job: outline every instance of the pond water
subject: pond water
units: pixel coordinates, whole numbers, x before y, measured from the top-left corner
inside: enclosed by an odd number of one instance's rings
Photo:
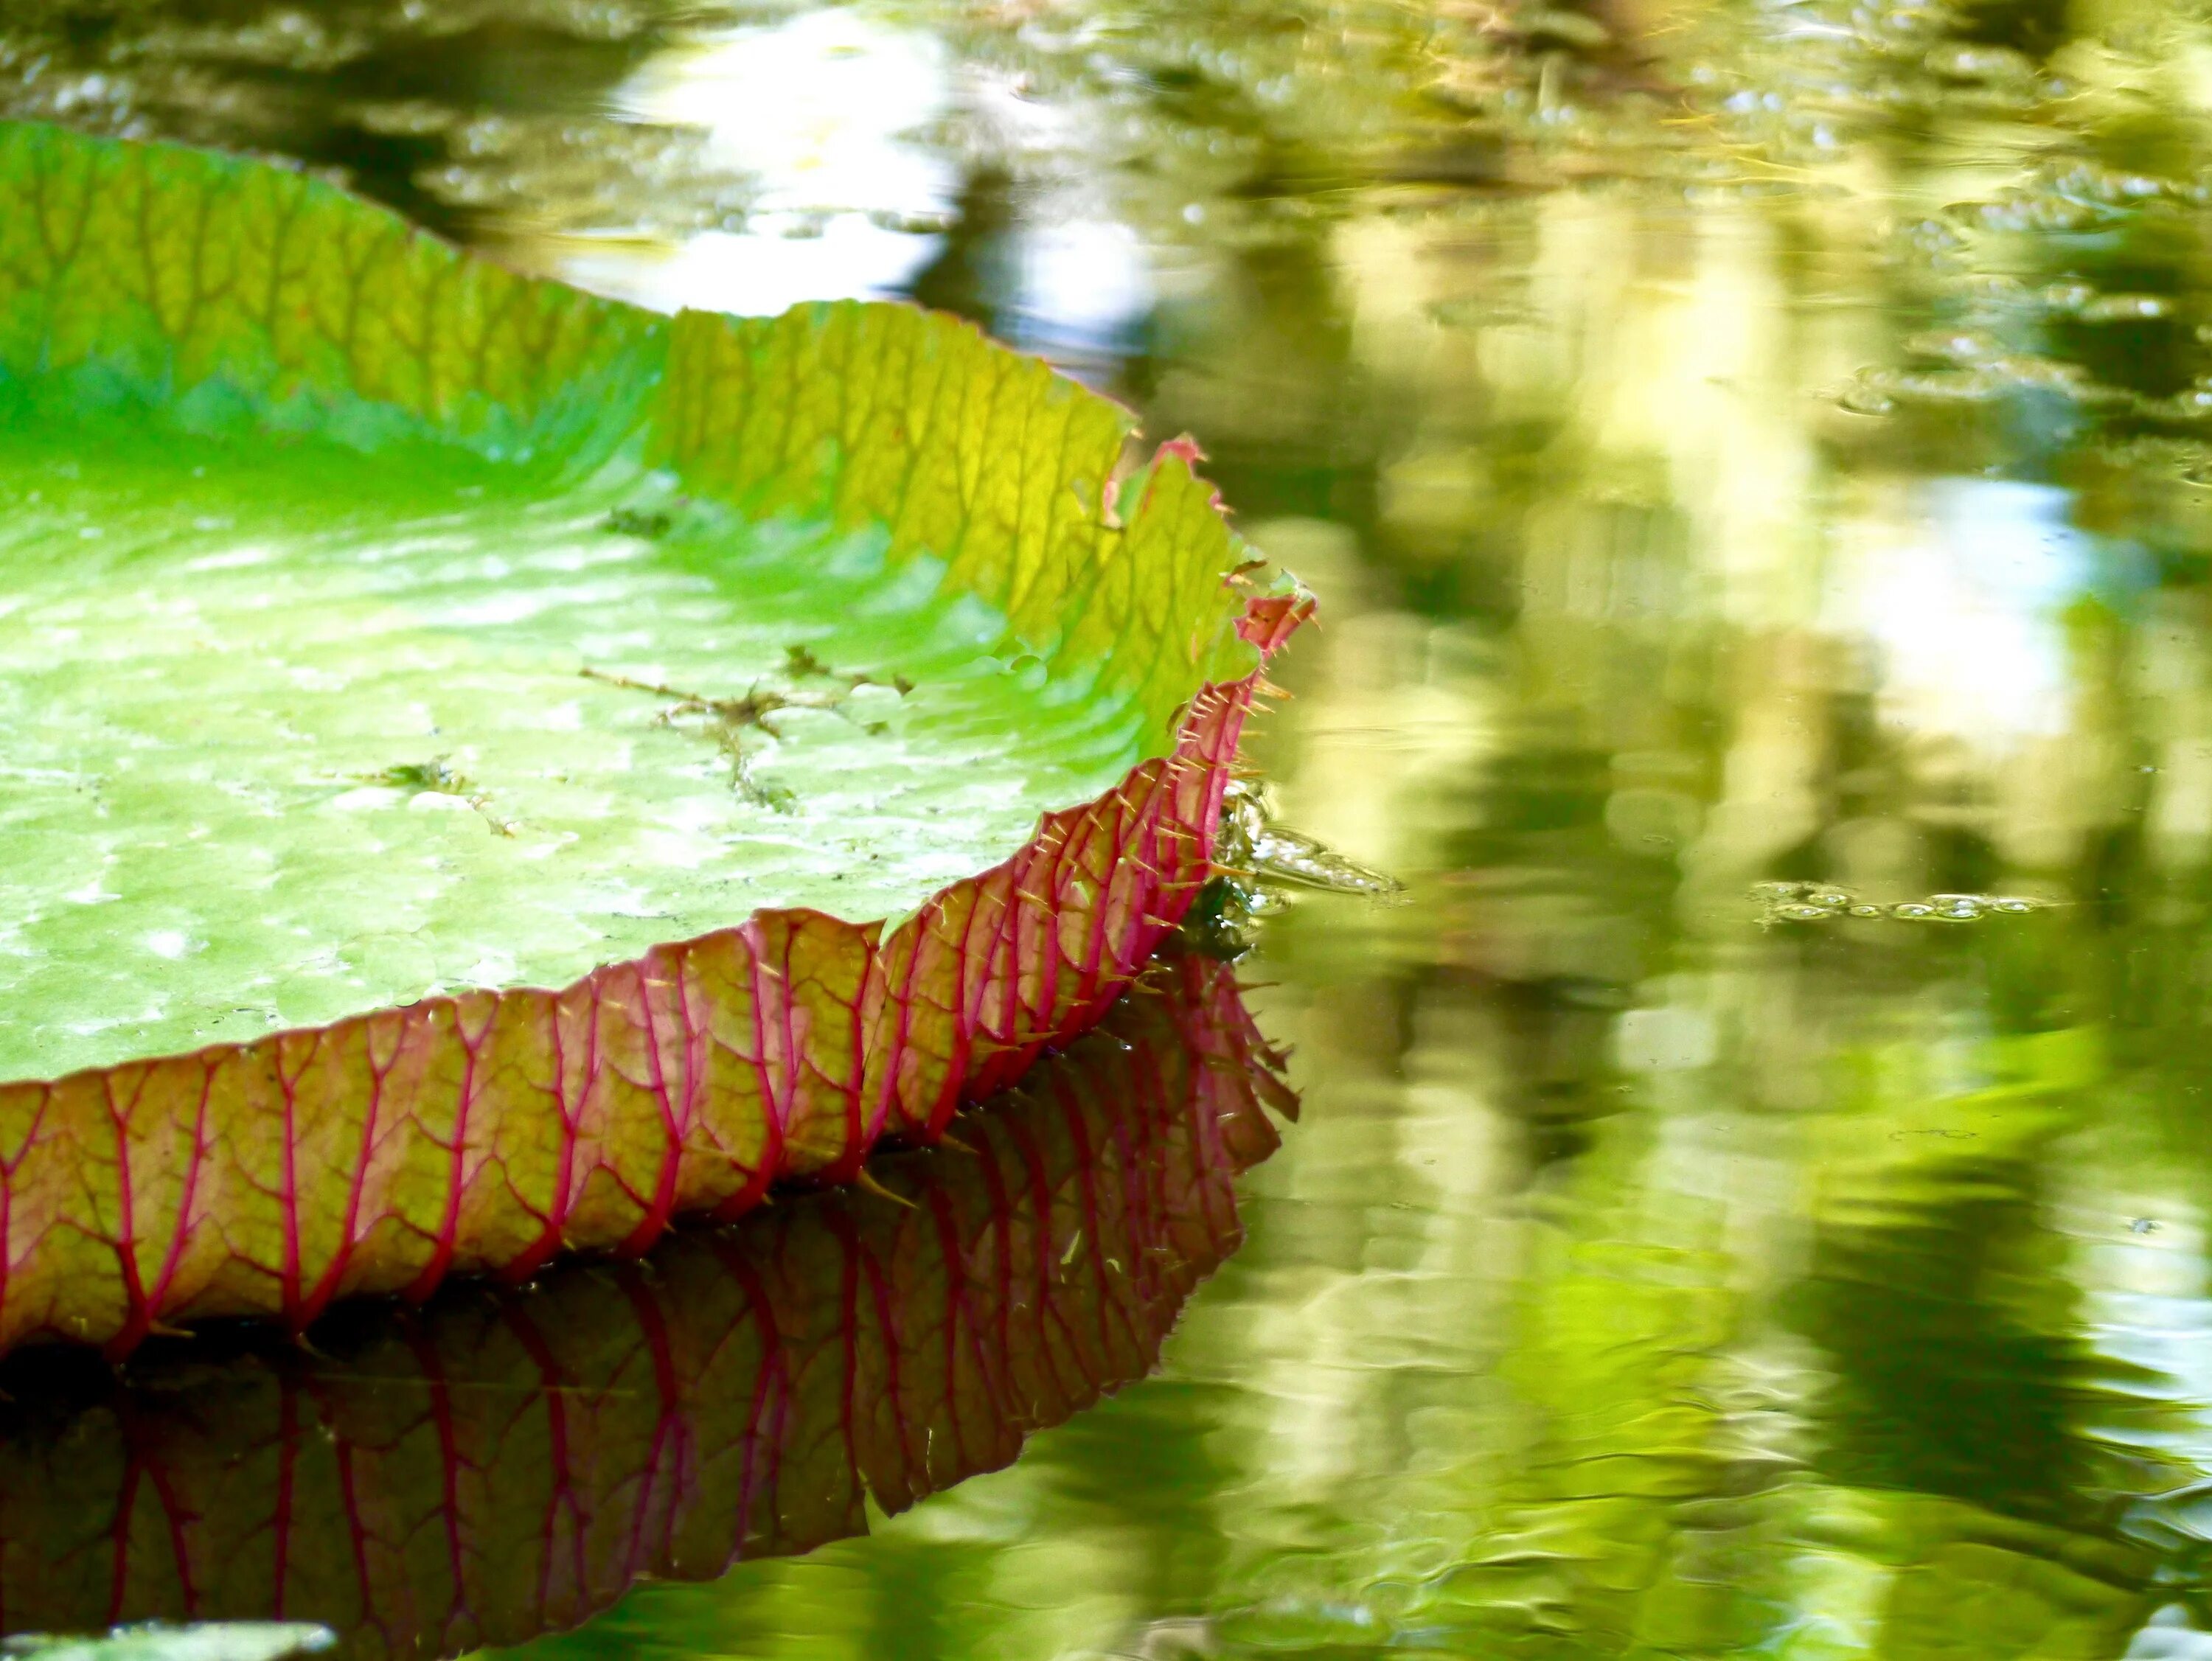
[[[503,259],[647,302],[769,312],[803,297],[902,293],[967,314],[1133,405],[1153,437],[1195,433],[1243,529],[1320,593],[1324,613],[1273,672],[1291,694],[1252,743],[1275,820],[1406,884],[1403,902],[1285,889],[1236,970],[1304,1105],[1279,1152],[1238,1179],[1244,1246],[1188,1297],[1152,1376],[1092,1408],[1014,1401],[1001,1416],[1044,1424],[1014,1462],[912,1503],[852,1500],[867,1533],[691,1583],[650,1582],[533,1653],[959,1658],[1368,1655],[2212,1656],[2212,9],[2199,0],[867,0],[846,7],[508,0],[264,5],[244,0],[34,0],[7,8],[0,103],[10,113],[296,155]],[[1219,1218],[1175,1261],[1192,1281],[1219,1254]]]

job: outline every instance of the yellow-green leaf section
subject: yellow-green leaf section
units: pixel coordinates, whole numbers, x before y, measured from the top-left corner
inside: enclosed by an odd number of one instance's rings
[[[19,125],[0,129],[0,1080],[44,1076],[323,1021],[458,987],[553,984],[771,907],[811,906],[856,921],[895,914],[1015,851],[1046,810],[1090,798],[1170,745],[1176,714],[1200,686],[1249,672],[1227,574],[1243,553],[1179,458],[1112,488],[1129,423],[1117,408],[950,320],[892,306],[807,306],[774,321],[648,314],[466,258],[316,179],[258,163]]]

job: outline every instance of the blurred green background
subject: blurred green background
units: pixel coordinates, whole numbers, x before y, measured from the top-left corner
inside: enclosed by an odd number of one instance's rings
[[[1321,593],[1324,616],[1273,673],[1294,694],[1253,741],[1279,821],[1406,882],[1407,904],[1308,894],[1263,924],[1243,975],[1308,1106],[1281,1154],[1246,1179],[1248,1246],[1190,1305],[1159,1376],[1035,1442],[1023,1459],[805,1559],[744,1566],[711,1586],[651,1586],[543,1652],[832,1658],[1348,1657],[1391,1650],[1487,1657],[2212,1657],[2212,8],[2199,0],[867,0],[842,7],[612,0],[9,0],[0,33],[0,112],[298,157],[503,260],[649,303],[769,312],[807,296],[899,294],[964,313],[1133,405],[1153,437],[1197,433],[1243,530]]]

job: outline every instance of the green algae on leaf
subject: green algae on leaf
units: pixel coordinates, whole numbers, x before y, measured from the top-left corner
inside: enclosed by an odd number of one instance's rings
[[[263,165],[17,125],[0,130],[0,1174],[6,1181],[0,1346],[40,1333],[127,1346],[161,1322],[263,1311],[300,1323],[347,1291],[423,1291],[458,1267],[527,1272],[564,1246],[641,1247],[680,1211],[739,1209],[781,1174],[847,1175],[886,1125],[926,1138],[957,1103],[1095,1018],[1205,879],[1225,771],[1261,658],[1303,614],[1294,590],[1261,595],[1182,445],[1115,489],[1127,418],[1115,408],[954,322],[893,306],[815,306],[768,321],[649,314],[468,259],[325,185]]]

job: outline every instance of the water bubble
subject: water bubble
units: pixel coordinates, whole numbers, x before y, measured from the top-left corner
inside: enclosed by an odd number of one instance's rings
[[[1847,888],[1809,882],[1765,881],[1751,886],[1751,896],[1765,904],[1766,921],[1816,922],[1844,917],[1876,921],[1885,918],[1911,921],[1970,922],[1990,915],[2020,915],[2043,908],[2050,902],[2026,896],[1951,893],[1932,894],[1924,899],[1880,903],[1862,899]]]

